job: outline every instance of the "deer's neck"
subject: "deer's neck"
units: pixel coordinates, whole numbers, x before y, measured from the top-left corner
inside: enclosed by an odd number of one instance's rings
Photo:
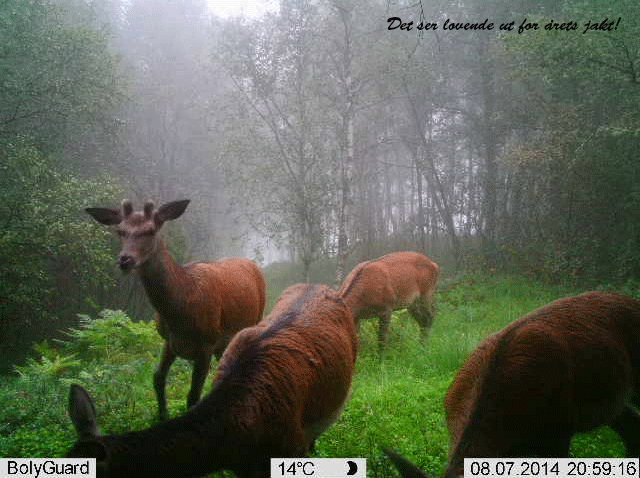
[[[169,253],[167,247],[161,242],[156,253],[145,263],[141,265],[139,272],[146,292],[153,306],[161,315],[168,317],[177,315],[182,316],[187,300],[188,294],[192,287],[193,280],[187,273],[183,267],[177,263]]]
[[[343,289],[339,292],[340,296],[345,304],[349,307],[357,321],[359,320],[359,316],[365,307],[362,301],[360,290],[358,290],[358,285],[351,283],[349,286]]]

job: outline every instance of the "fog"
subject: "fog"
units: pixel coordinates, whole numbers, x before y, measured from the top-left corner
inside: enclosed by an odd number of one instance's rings
[[[277,11],[278,7],[278,2],[271,0],[261,0],[225,1],[209,0],[207,3],[209,12],[214,15],[222,18],[235,17],[245,17],[254,18],[262,16],[268,11]]]
[[[0,54],[0,140],[2,205],[0,313],[6,327],[25,343],[75,322],[77,313],[120,307],[144,319],[152,314],[137,282],[121,276],[115,265],[116,241],[82,212],[86,206],[116,206],[127,197],[139,207],[149,198],[158,205],[174,199],[191,198],[188,212],[164,232],[179,262],[243,255],[267,266],[284,261],[297,264],[290,283],[311,280],[337,285],[354,264],[396,250],[418,250],[434,258],[448,274],[475,268],[531,274],[544,280],[627,283],[640,278],[639,229],[640,205],[638,4],[628,1],[586,7],[583,2],[416,2],[339,0],[262,2],[230,5],[196,0],[116,0],[25,2],[9,0],[0,3],[2,50]],[[18,347],[6,340],[0,346],[12,356]]]

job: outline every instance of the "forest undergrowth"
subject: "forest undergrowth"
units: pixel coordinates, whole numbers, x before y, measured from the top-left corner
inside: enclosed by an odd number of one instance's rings
[[[441,475],[447,460],[448,440],[443,409],[444,396],[457,370],[482,339],[524,314],[557,298],[582,291],[565,287],[545,285],[522,277],[468,274],[442,280],[437,296],[437,314],[429,337],[423,342],[417,326],[403,310],[394,314],[387,348],[381,357],[378,353],[376,340],[377,320],[366,321],[361,328],[361,340],[352,396],[339,420],[316,443],[315,457],[367,457],[367,476],[378,478],[398,476],[383,456],[380,447],[391,447],[403,453],[432,475]],[[61,457],[76,439],[66,410],[69,384],[79,383],[89,390],[96,401],[100,426],[104,433],[120,433],[156,424],[157,406],[151,380],[163,344],[152,323],[134,322],[124,312],[104,310],[98,317],[80,317],[79,327],[69,330],[64,341],[36,345],[32,358],[16,368],[16,375],[0,378],[0,457]],[[624,449],[616,435],[606,427],[577,437],[572,442],[572,454],[582,457],[624,456]],[[168,379],[167,394],[170,415],[175,416],[184,412],[191,370],[187,361],[178,360]],[[211,475],[232,477],[229,472]],[[211,386],[210,378],[204,392]]]

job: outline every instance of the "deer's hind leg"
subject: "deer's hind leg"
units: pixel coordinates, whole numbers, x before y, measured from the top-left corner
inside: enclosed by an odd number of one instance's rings
[[[420,327],[422,337],[424,338],[428,337],[433,321],[435,313],[435,309],[431,303],[426,301],[423,299],[419,299],[407,308],[408,311]]]
[[[384,311],[379,313],[379,319],[378,342],[379,352],[382,353],[386,344],[391,318],[391,311]]]

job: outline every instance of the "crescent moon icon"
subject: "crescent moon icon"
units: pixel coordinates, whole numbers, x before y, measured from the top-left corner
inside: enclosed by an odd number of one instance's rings
[[[358,467],[356,463],[350,460],[348,460],[347,463],[349,467],[349,469],[347,473],[347,475],[351,476],[356,474],[358,470]]]

